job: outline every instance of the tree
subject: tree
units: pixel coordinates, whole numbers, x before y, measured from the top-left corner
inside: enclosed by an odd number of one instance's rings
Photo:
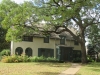
[[[98,25],[93,25],[93,26],[88,28],[89,33],[88,31],[89,36],[88,34],[88,39],[90,40],[91,44],[96,45],[94,44],[99,44],[100,40],[99,37],[100,39],[100,25],[96,26]]]
[[[88,51],[87,52],[90,58],[91,58],[96,61],[98,61],[99,57],[98,56],[100,55],[98,55],[100,52],[100,46],[97,45],[99,44],[93,45],[95,44],[88,44],[87,47]]]
[[[1,25],[1,21],[3,20],[0,16],[0,52],[4,49],[10,49],[10,42],[7,42],[5,39],[7,31],[7,29],[3,29]]]
[[[25,1],[24,3],[20,4],[15,3],[14,1],[8,0],[2,0],[2,2],[0,4],[0,17],[5,19],[2,20],[2,24],[1,22],[3,28],[6,29],[8,29],[6,36],[6,40],[10,41],[14,40],[12,41],[21,41],[22,36],[25,34],[30,34],[34,32],[32,31],[36,31],[33,26],[33,22],[35,21],[36,23],[35,18],[36,18],[34,14],[33,15],[33,10],[34,6],[33,8],[33,3]],[[31,28],[32,26],[33,28],[34,29]],[[32,25],[31,27],[29,26]]]
[[[73,38],[79,42],[81,46],[82,58],[82,63],[86,63],[87,62],[86,55],[85,42],[86,30],[94,25],[98,26],[100,19],[99,21],[100,13],[100,9],[99,11],[100,5],[100,1],[98,0],[64,0],[33,0],[33,2],[25,2],[21,4],[17,4],[14,2],[9,0],[3,0],[0,4],[0,16],[4,17],[4,20],[2,21],[2,25],[4,28],[8,28],[7,39],[9,40],[21,38],[22,34],[32,33],[37,31],[41,33],[49,34],[49,33],[53,32],[58,34],[64,31],[66,31],[70,33],[73,37]],[[74,34],[69,28],[69,27],[74,28],[77,32],[77,34]],[[41,20],[42,21],[45,21],[45,25],[40,25]],[[43,31],[39,31],[39,29],[41,26]],[[61,26],[63,29],[59,31],[58,30]]]
[[[48,31],[51,32],[60,33],[64,31],[66,31],[70,33],[73,37],[75,39],[79,42],[81,46],[82,58],[82,63],[86,63],[87,61],[86,55],[85,42],[85,38],[87,34],[87,32],[86,32],[88,28],[93,26],[95,26],[93,25],[98,26],[100,22],[100,1],[98,0],[90,0],[92,1],[88,0],[41,0],[42,3],[39,3],[39,0],[37,0],[33,1],[37,3],[38,4],[34,4],[37,6],[37,14],[41,20],[44,20],[46,22],[47,26],[54,28],[55,31]],[[73,34],[75,33],[73,32],[68,28],[69,26],[76,29],[77,31],[77,35]],[[59,27],[63,27],[63,29],[59,32],[57,32],[57,31]],[[39,4],[41,6],[38,6]]]
[[[100,52],[100,38],[99,40],[100,36],[100,27],[96,25],[93,25],[91,28],[90,26],[88,30],[91,31],[87,34],[90,34],[88,36],[90,45],[89,43],[87,47],[88,49],[88,55],[90,55],[90,57],[94,58],[98,61],[99,58],[98,55]]]

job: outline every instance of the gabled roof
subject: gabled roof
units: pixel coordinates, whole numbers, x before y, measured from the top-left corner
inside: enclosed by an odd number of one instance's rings
[[[66,32],[63,32],[59,34],[54,33],[50,33],[50,35],[48,35],[47,36],[50,36],[51,39],[60,39],[60,36],[65,36],[66,38],[66,40],[74,40],[72,36],[71,37],[70,33],[65,31]],[[45,37],[46,35],[40,34],[33,34],[34,37]]]
[[[50,33],[49,37],[50,35],[50,38],[55,39],[60,39],[60,36],[65,36],[66,38],[66,40],[74,40],[74,39],[70,33],[66,31],[63,32],[59,34],[53,33],[55,32]],[[45,37],[47,35],[43,35],[40,31],[40,33],[36,32],[37,33],[33,33],[33,34],[29,36],[40,37]],[[58,32],[64,29],[63,27],[59,27],[56,32]],[[42,31],[43,31],[43,27],[42,26],[44,25],[39,25],[39,30]],[[69,29],[73,32],[74,32],[75,35],[76,33],[76,31],[72,28],[67,28]],[[49,31],[53,31],[53,28],[49,28],[48,32]]]

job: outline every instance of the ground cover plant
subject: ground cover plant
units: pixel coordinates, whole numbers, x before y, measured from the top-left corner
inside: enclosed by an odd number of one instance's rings
[[[83,65],[79,71],[78,71],[76,75],[100,75],[100,63],[95,63],[97,62],[93,63],[90,63],[86,65]]]
[[[71,64],[69,63],[56,63],[42,62],[36,62],[32,63],[34,62],[30,63],[4,63],[0,62],[0,75],[57,75],[68,68],[68,66],[69,68]]]

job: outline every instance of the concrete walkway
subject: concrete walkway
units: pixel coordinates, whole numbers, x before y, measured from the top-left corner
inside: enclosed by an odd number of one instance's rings
[[[82,64],[76,63],[72,63],[72,66],[66,70],[64,71],[60,74],[58,75],[75,75],[76,72],[80,69],[81,65]]]

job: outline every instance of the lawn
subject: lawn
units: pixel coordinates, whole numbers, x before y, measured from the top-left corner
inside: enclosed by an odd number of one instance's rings
[[[57,75],[68,68],[71,64],[69,63],[47,63],[43,62],[35,63],[1,63],[0,61],[0,75]]]
[[[100,63],[91,63],[87,65],[83,65],[79,71],[78,71],[76,75],[100,75]]]

